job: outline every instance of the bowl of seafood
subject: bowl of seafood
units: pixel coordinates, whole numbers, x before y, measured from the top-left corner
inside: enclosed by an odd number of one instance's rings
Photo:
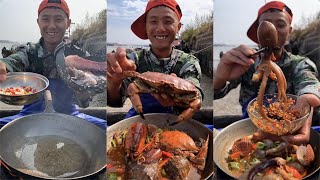
[[[169,179],[207,179],[213,176],[214,169],[213,158],[213,134],[211,130],[207,128],[199,122],[192,119],[188,121],[179,123],[173,126],[168,124],[175,122],[178,116],[171,114],[151,113],[153,114],[145,114],[145,120],[141,119],[138,115],[121,121],[107,128],[107,165],[108,179],[116,178],[121,179],[160,179],[164,178]]]
[[[5,81],[0,83],[0,101],[10,105],[24,105],[32,103],[36,101],[43,95],[44,91],[48,86],[49,84],[49,80],[45,77],[41,75],[36,73],[26,72],[9,72]]]
[[[309,143],[300,145],[292,144],[287,142],[279,141],[275,139],[270,139],[255,135],[258,129],[249,119],[250,118],[238,121],[228,126],[219,132],[214,141],[214,161],[221,170],[230,176],[237,179],[300,179],[305,179],[312,176],[314,174],[320,169],[320,151],[319,147],[320,143],[320,135],[315,130],[311,129],[310,134],[310,139]]]
[[[263,99],[263,101],[260,108],[258,103],[257,98],[254,99],[248,104],[247,109],[248,114],[253,123],[260,129],[265,132],[272,134],[278,135],[278,136],[287,134],[291,134],[301,128],[309,116],[310,115],[311,107],[309,103],[303,98],[295,95],[287,94],[286,96],[286,100],[283,99],[279,100],[276,94],[266,94]]]

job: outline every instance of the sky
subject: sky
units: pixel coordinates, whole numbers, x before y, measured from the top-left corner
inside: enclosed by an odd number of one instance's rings
[[[1,26],[0,31],[0,40],[8,40],[16,42],[37,42],[40,37],[40,32],[36,21],[38,16],[37,12],[39,4],[41,3],[41,0],[0,0],[0,8],[1,6],[0,15],[0,22]],[[77,23],[81,24],[85,18],[87,12],[90,17],[95,15],[102,10],[106,8],[106,0],[67,0],[68,5],[70,10],[70,18],[73,23]],[[72,25],[71,28],[72,31]]]
[[[271,0],[214,0],[214,44],[230,44],[237,45],[241,44],[254,45],[255,43],[248,38],[246,34],[248,29],[257,17],[258,12],[259,8],[265,4],[265,1],[268,2]],[[292,26],[293,28],[298,27],[309,18],[314,18],[320,10],[320,0],[281,0],[293,11],[293,19]]]
[[[111,43],[132,44],[149,44],[149,40],[142,40],[136,36],[134,34],[131,30],[131,25],[139,16],[143,14],[148,1],[146,0],[108,0],[107,19],[107,42]],[[209,15],[213,10],[213,0],[176,0],[181,8],[183,15],[181,21],[183,25],[181,31],[189,24],[193,22],[196,15],[200,16],[203,15]]]

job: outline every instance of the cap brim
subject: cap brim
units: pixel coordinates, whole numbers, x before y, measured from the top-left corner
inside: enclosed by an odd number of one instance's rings
[[[247,35],[250,39],[258,44],[259,44],[259,43],[257,35],[258,24],[259,26],[258,21],[257,19],[250,27],[247,32]]]
[[[137,19],[132,23],[131,28],[131,29],[135,35],[142,39],[148,39],[146,31],[146,13],[143,14]]]

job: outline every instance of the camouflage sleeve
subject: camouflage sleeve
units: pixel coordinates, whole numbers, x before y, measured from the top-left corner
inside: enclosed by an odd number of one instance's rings
[[[182,78],[194,84],[200,92],[202,99],[204,98],[204,94],[202,88],[200,87],[201,73],[201,68],[199,62],[199,60],[194,56],[190,55],[189,54],[188,59],[184,64],[179,71],[177,75]]]
[[[239,80],[236,80],[232,81],[228,81],[224,87],[222,89],[214,90],[214,99],[218,99],[222,98],[228,94],[231,90],[235,88],[239,85],[241,81]]]
[[[294,76],[293,82],[295,82],[294,90],[296,95],[309,94],[313,94],[320,98],[320,83],[318,79],[319,75],[317,69],[315,65],[311,60],[307,59],[298,63],[295,68],[293,72]]]
[[[5,58],[0,58],[0,61],[4,63],[5,63],[6,67],[8,72],[17,72],[26,71],[29,65],[28,57],[27,53],[29,48],[28,47],[27,45],[22,45],[16,48],[16,52]]]

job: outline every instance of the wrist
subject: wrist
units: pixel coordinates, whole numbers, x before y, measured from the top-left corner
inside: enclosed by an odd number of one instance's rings
[[[214,78],[214,90],[218,90],[224,88],[226,86],[227,82],[228,81],[218,78]]]

